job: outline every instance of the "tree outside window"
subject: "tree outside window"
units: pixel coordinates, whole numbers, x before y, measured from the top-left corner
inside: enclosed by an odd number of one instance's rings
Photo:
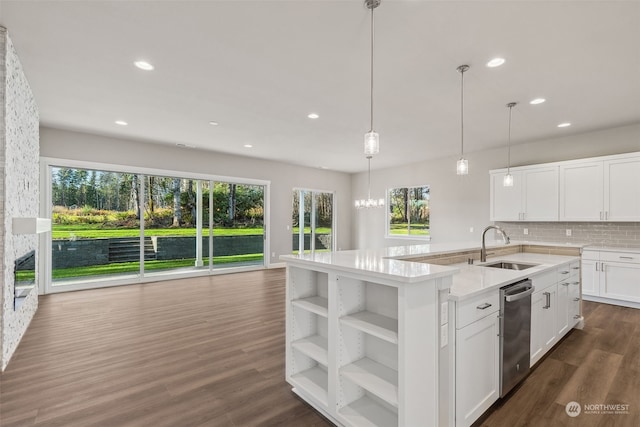
[[[396,188],[388,190],[389,222],[388,235],[393,237],[400,236],[407,236],[425,238],[429,238],[430,234],[430,211],[429,206],[430,190],[429,186],[418,186],[414,187],[408,187]]]

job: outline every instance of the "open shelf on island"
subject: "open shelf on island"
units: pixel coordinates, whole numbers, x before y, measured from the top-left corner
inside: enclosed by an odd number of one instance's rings
[[[328,362],[327,338],[317,335],[312,336],[296,340],[291,344],[294,349],[313,359],[322,365],[327,366]]]
[[[314,313],[324,317],[328,317],[328,299],[320,296],[313,296],[305,298],[293,300],[292,303],[293,305]]]
[[[398,375],[397,371],[365,357],[340,369],[340,374],[350,381],[390,404],[394,407],[398,408]]]
[[[376,403],[370,398],[365,396],[339,410],[340,415],[352,425],[367,427],[398,427],[398,415]]]
[[[398,341],[398,320],[375,313],[367,311],[362,311],[360,312],[345,316],[340,318],[340,321],[344,324],[396,345]]]
[[[299,387],[304,393],[314,398],[325,406],[328,405],[328,376],[326,371],[318,366],[316,366],[302,372],[292,375],[291,380],[294,384],[295,387]]]

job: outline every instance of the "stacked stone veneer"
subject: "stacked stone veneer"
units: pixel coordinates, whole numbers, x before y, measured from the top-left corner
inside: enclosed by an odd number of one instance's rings
[[[496,224],[503,228],[512,239],[518,240],[583,244],[598,244],[608,246],[624,248],[640,248],[640,222],[497,222]],[[571,230],[571,236],[566,236],[566,230]],[[528,235],[524,234],[524,228],[528,229]]]
[[[17,217],[37,217],[39,201],[39,117],[34,97],[6,29],[0,27],[0,175],[2,183],[0,190],[0,219],[2,235],[0,239],[0,262],[2,266],[2,296],[0,334],[2,348],[1,367],[4,371],[37,308],[37,292],[31,292],[17,311],[13,309],[14,283],[14,263],[16,259],[37,248],[38,239],[36,235],[12,235],[12,218]]]

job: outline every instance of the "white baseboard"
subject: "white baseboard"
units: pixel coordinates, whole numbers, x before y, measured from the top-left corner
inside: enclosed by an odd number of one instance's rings
[[[587,301],[603,303],[614,305],[623,306],[633,308],[640,309],[640,303],[622,300],[608,298],[596,296],[587,295],[583,294],[583,300]]]
[[[269,269],[284,268],[286,267],[286,263],[284,262],[280,262],[282,263],[271,263],[266,267]]]

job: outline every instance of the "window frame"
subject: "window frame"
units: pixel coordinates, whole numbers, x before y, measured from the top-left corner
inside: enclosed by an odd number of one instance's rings
[[[385,212],[385,238],[390,239],[420,240],[427,241],[431,240],[430,211],[430,194],[431,186],[427,184],[422,184],[424,185],[399,186],[388,188],[385,193],[386,201]],[[428,208],[429,208],[429,234],[425,236],[426,235],[397,234],[391,234],[391,191],[407,188],[409,190],[417,188],[426,188],[429,190]],[[408,226],[407,231],[410,231],[410,226]]]

